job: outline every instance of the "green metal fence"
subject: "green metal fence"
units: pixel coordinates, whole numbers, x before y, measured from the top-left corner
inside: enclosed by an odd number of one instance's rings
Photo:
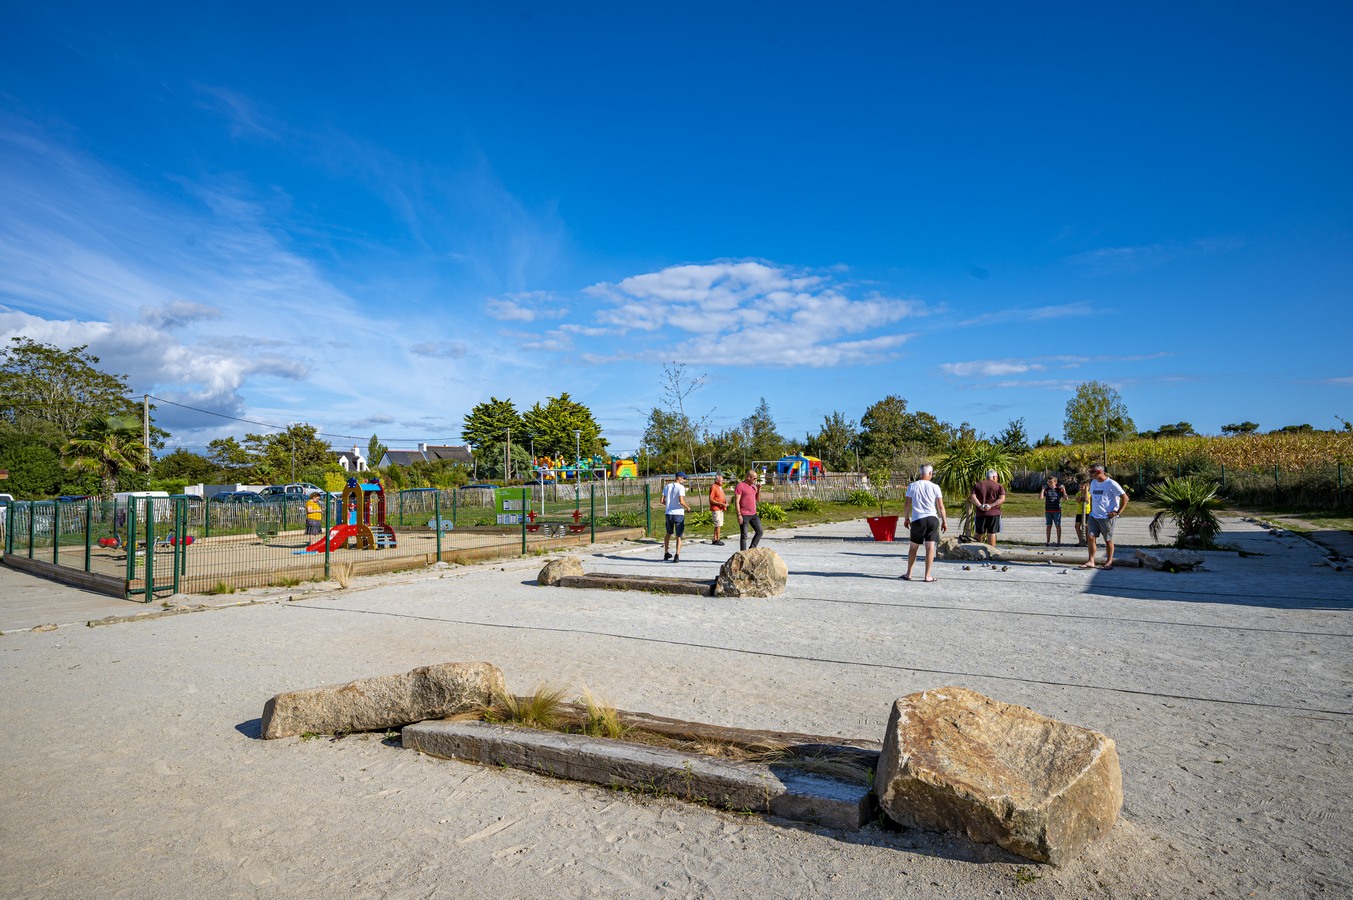
[[[620,529],[638,527],[650,493],[645,485],[605,496],[600,484],[555,489],[536,487],[522,509],[506,514],[494,507],[494,491],[475,489],[390,492],[386,498],[385,522],[392,534],[361,550],[358,536],[338,527],[350,523],[355,511],[342,509],[339,497],[330,496],[322,503],[318,534],[307,534],[305,502],[217,503],[190,496],[134,497],[130,501],[16,502],[0,518],[5,553],[72,570],[77,570],[123,586],[128,597],[147,601],[176,592],[213,593],[264,585],[284,585],[420,567],[439,560],[453,562],[536,553],[571,545],[635,534]]]

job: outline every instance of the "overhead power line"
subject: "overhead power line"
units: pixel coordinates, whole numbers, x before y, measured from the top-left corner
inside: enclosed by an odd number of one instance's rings
[[[228,420],[281,431],[287,431],[290,426],[267,423],[241,418],[172,401],[152,395],[146,395],[152,400],[161,403]],[[382,444],[391,441],[408,443],[445,441],[449,443],[457,439],[444,437],[434,438],[412,438],[390,437],[382,440]],[[368,436],[317,432],[315,436],[356,440],[366,440]]]

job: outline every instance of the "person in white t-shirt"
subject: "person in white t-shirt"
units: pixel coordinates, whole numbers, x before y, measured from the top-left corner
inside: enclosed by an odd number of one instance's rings
[[[685,499],[685,472],[678,472],[675,476],[675,480],[664,487],[662,493],[665,515],[664,561],[679,562],[682,539],[684,532],[685,514],[690,508]],[[675,554],[669,552],[669,545],[675,534]]]
[[[1088,561],[1079,568],[1086,569],[1095,569],[1096,537],[1104,537],[1107,557],[1102,569],[1106,571],[1114,569],[1114,524],[1128,504],[1127,493],[1117,482],[1108,477],[1103,465],[1093,465],[1090,470],[1090,507],[1087,524]]]
[[[904,527],[910,528],[910,543],[906,573],[900,578],[910,581],[919,548],[924,544],[926,556],[924,575],[924,582],[934,582],[933,565],[940,533],[947,532],[947,516],[940,487],[932,482],[934,468],[930,465],[922,465],[919,478],[908,486],[905,496],[905,510]]]

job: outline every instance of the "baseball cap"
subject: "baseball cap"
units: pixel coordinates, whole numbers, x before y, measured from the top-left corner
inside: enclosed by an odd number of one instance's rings
[[[684,479],[688,476],[683,472],[677,472],[674,478],[680,479]]]

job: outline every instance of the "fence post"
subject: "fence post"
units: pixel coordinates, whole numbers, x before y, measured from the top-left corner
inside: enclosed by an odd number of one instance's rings
[[[134,578],[136,535],[136,505],[130,496],[127,501],[126,541],[124,545],[126,552],[126,579],[128,586],[129,600],[130,598],[130,585]]]
[[[442,544],[442,524],[440,514],[440,490],[434,493],[434,516],[433,520],[436,527],[436,545],[437,561],[441,562]],[[402,492],[401,494],[401,509],[402,507]],[[401,522],[402,520],[402,510],[401,512]]]
[[[527,487],[521,495],[520,516],[519,514],[521,534],[521,554],[524,556],[527,552],[527,533],[526,529],[527,517],[527,513],[530,503],[531,488]]]
[[[1337,481],[1338,485],[1337,496],[1337,506],[1342,507],[1343,502],[1342,498],[1343,490],[1343,474],[1342,461],[1337,462]]]
[[[1221,474],[1221,488],[1224,493],[1226,486],[1226,472],[1225,465],[1223,463],[1220,468]]]
[[[84,536],[85,547],[84,562],[84,571],[87,573],[91,572],[92,517],[93,502],[92,498],[87,498],[86,503],[86,510]]]
[[[3,520],[5,524],[4,554],[13,554],[13,533],[15,526],[15,512],[12,505],[7,500],[2,503],[4,510],[4,516]]]
[[[61,511],[62,503],[58,502],[53,502],[52,531],[53,553],[53,565],[59,566]]]
[[[34,556],[35,528],[35,514],[36,508],[33,502],[30,502],[28,508],[28,558],[33,560]]]
[[[590,543],[595,544],[595,480],[590,485],[590,513],[589,517],[590,529]]]
[[[153,603],[154,580],[154,542],[155,538],[153,498],[146,497],[146,520],[145,531],[146,535],[144,560],[145,572],[145,580],[144,603]]]
[[[173,571],[172,581],[174,594],[178,594],[180,589],[180,572],[184,559],[184,532],[186,524],[186,518],[184,514],[183,505],[186,501],[180,499],[174,501],[174,528],[172,534],[172,551],[171,559]]]
[[[645,513],[645,537],[651,537],[651,487],[647,481],[644,484],[644,492],[643,490]]]
[[[453,513],[452,517],[453,527],[459,527],[458,516],[458,497],[459,489],[454,487],[452,491],[453,509]]]
[[[324,550],[324,581],[330,580],[330,530],[332,521],[331,510],[334,499],[327,490],[325,493],[324,518],[322,537]]]
[[[1274,471],[1275,491],[1280,490],[1279,479],[1279,465],[1275,464]]]
[[[207,497],[204,497],[204,537],[210,537],[210,522],[211,498]]]

